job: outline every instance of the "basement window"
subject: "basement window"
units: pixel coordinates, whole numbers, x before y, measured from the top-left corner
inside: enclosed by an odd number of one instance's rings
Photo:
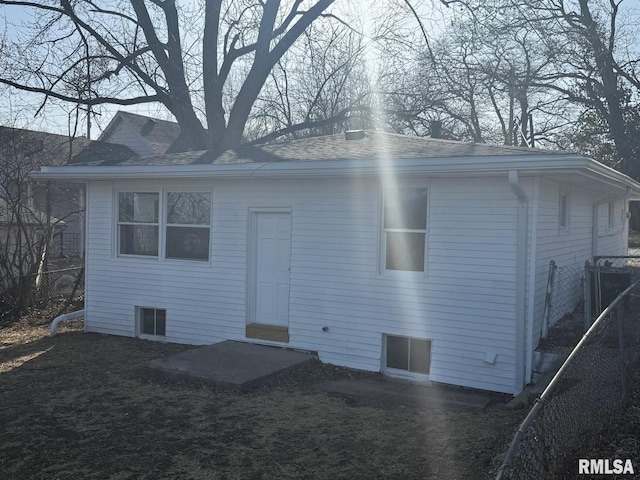
[[[431,346],[431,340],[390,335],[386,335],[385,349],[386,357],[386,368],[401,370],[422,374],[429,374],[430,368]]]
[[[139,326],[141,335],[165,336],[166,332],[166,310],[153,308],[139,308]]]

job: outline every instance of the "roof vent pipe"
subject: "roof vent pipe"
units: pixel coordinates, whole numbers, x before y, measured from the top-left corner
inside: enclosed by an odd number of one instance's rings
[[[349,141],[352,140],[359,140],[364,138],[365,134],[364,130],[348,130],[344,132],[345,134],[345,140]]]
[[[435,138],[437,139],[441,138],[442,134],[442,123],[443,122],[434,120],[435,121],[431,121],[430,127],[431,125],[431,138]]]

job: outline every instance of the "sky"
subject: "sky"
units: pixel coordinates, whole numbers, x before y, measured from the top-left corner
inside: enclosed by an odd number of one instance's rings
[[[80,124],[76,126],[77,109],[75,105],[58,102],[54,104],[50,102],[41,114],[33,116],[42,103],[43,95],[31,94],[11,89],[2,90],[0,85],[0,125],[10,126],[67,135],[75,128],[77,132],[76,136],[86,136],[86,114],[81,115]],[[169,113],[162,107],[158,105],[149,106],[145,105],[126,107],[109,105],[99,107],[100,114],[94,117],[91,127],[91,139],[97,139],[100,133],[107,125],[115,113],[120,109],[164,119],[172,119]],[[14,7],[0,6],[0,33],[5,31],[7,25],[13,25],[30,24],[33,20],[32,9],[18,6]]]
[[[49,102],[41,114],[34,117],[34,113],[42,103],[43,96],[8,89],[4,91],[0,88],[0,124],[64,134],[68,134],[75,123],[77,112],[75,105]],[[120,109],[164,119],[172,119],[171,115],[161,106],[155,105],[142,105],[126,107],[105,105],[93,110],[99,114],[93,118],[91,128],[91,138],[97,138],[102,129],[106,127],[116,111]],[[7,24],[11,25],[30,24],[34,20],[31,16],[30,9],[23,7],[13,7],[1,6],[0,11],[0,33],[4,31]],[[358,11],[365,15],[371,12],[377,13],[368,0],[358,3],[347,0],[337,0],[335,9],[348,9],[351,13]],[[416,5],[421,2],[435,12],[430,18],[435,18],[439,15],[446,14],[446,9],[436,0],[415,0]],[[77,135],[86,135],[86,115],[81,115]],[[375,53],[372,53],[370,63],[372,71],[375,72]],[[181,3],[190,2],[195,2],[199,0],[182,0]],[[402,6],[402,1],[396,3]],[[363,22],[366,28],[367,21]]]

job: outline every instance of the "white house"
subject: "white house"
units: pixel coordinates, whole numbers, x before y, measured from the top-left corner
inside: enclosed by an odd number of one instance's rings
[[[261,146],[244,146],[222,153],[188,152],[74,166],[44,167],[37,178],[87,181],[87,220],[85,326],[87,331],[193,344],[210,344],[228,339],[316,351],[322,361],[372,371],[515,394],[531,379],[533,351],[540,339],[549,260],[560,265],[582,265],[595,254],[626,254],[628,200],[640,198],[640,184],[598,162],[575,154],[410,137],[386,133],[350,132],[343,134]]]

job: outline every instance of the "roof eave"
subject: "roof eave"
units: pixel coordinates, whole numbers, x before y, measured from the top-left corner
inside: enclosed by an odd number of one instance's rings
[[[630,187],[635,195],[640,198],[640,184],[629,177],[600,163],[582,156],[570,154],[546,155],[521,156],[434,158],[365,161],[357,160],[292,161],[253,163],[192,165],[78,166],[42,167],[40,172],[32,174],[36,180],[75,180],[79,181],[102,180],[145,179],[242,178],[246,177],[275,178],[334,177],[354,175],[425,174],[436,176],[458,175],[465,174],[479,176],[502,174],[511,170],[517,170],[521,176],[531,176],[564,173],[579,173],[621,188]]]

